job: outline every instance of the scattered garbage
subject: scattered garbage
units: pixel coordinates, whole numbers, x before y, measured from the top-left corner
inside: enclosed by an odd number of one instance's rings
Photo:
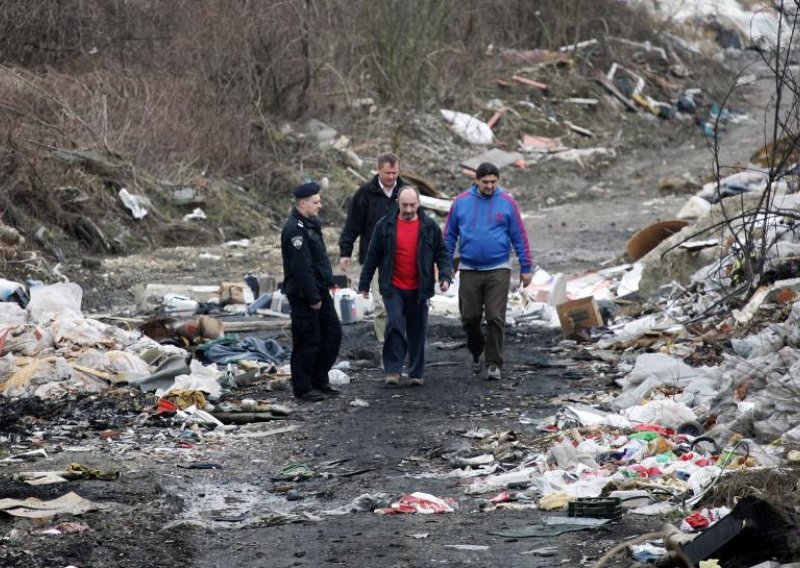
[[[425,493],[418,492],[402,496],[398,501],[394,502],[388,507],[376,509],[375,512],[383,515],[416,513],[423,514],[437,514],[454,512],[455,502],[451,499],[444,499]]]
[[[148,212],[146,208],[149,204],[147,200],[144,197],[131,194],[126,188],[121,188],[118,193],[120,199],[135,219],[140,220],[147,216]]]

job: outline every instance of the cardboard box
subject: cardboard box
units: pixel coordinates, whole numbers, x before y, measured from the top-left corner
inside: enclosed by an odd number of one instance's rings
[[[229,304],[242,304],[246,303],[245,292],[245,287],[250,288],[243,283],[231,282],[222,282],[219,287],[218,291],[219,297],[219,305],[222,306]]]
[[[590,327],[601,326],[602,320],[597,303],[592,296],[573,300],[560,304],[556,308],[563,332],[565,337],[570,337],[578,330]]]

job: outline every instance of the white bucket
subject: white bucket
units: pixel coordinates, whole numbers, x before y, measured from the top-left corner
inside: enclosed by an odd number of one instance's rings
[[[287,296],[284,295],[279,289],[273,292],[271,301],[270,306],[270,310],[281,313],[290,313],[291,307]]]

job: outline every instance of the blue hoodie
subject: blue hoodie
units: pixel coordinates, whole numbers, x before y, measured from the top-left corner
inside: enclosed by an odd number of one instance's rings
[[[459,251],[462,265],[471,269],[484,270],[510,266],[510,251],[512,244],[520,263],[520,273],[525,274],[533,271],[529,244],[525,228],[516,202],[504,189],[498,186],[489,198],[481,194],[476,185],[472,185],[469,189],[456,197],[452,204],[447,218],[444,232],[445,242],[451,258],[455,256],[456,244],[460,238]]]

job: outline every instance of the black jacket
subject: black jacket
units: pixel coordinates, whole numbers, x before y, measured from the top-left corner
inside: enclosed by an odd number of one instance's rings
[[[406,183],[398,176],[391,197],[386,196],[378,181],[379,176],[375,175],[372,180],[363,184],[356,192],[350,202],[345,225],[339,240],[340,257],[352,257],[355,239],[360,238],[358,260],[363,266],[367,253],[368,247],[378,220],[389,212],[392,205],[396,204],[397,189]]]
[[[325,245],[319,220],[315,218],[305,218],[294,208],[282,230],[281,238],[284,278],[282,289],[284,294],[305,299],[311,305],[321,301],[322,294],[327,293],[334,283],[332,270]]]
[[[439,271],[439,282],[452,282],[452,268],[440,227],[420,208],[418,214],[420,220],[417,259],[419,275],[419,299],[424,302],[435,294],[435,282],[434,263]],[[374,237],[370,243],[366,259],[361,272],[358,289],[362,291],[368,291],[375,271],[379,267],[379,288],[382,296],[391,296],[392,290],[391,282],[394,271],[398,210],[394,211],[380,219],[376,225]]]

